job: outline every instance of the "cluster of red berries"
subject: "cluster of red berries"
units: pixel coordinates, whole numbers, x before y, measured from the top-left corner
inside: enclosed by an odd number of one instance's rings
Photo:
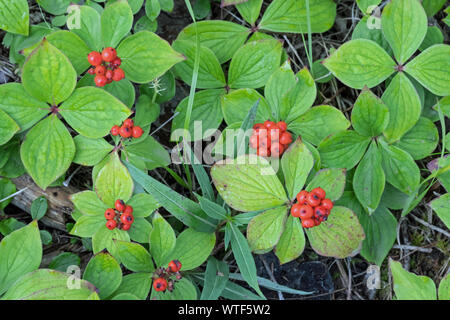
[[[155,275],[153,279],[153,287],[155,291],[162,292],[166,290],[166,289],[172,292],[174,288],[174,282],[181,280],[182,276],[179,272],[182,266],[181,262],[178,260],[173,260],[169,262],[169,263],[167,268],[160,268],[155,271]],[[175,279],[173,280],[169,278],[173,275],[175,275]]]
[[[125,78],[125,74],[123,70],[119,67],[121,64],[121,59],[117,57],[117,53],[115,49],[111,47],[107,47],[101,52],[92,51],[88,56],[88,61],[93,67],[88,70],[88,73],[92,75],[96,75],[94,79],[96,86],[103,87],[113,81],[119,81]]]
[[[136,138],[140,138],[143,134],[143,130],[140,126],[136,126],[134,125],[134,121],[131,119],[126,119],[120,127],[118,125],[114,125],[111,129],[110,131],[111,135],[115,136],[119,135],[123,138],[129,138],[131,137]]]
[[[297,195],[296,198],[298,202],[292,206],[291,211],[291,216],[300,218],[302,222],[302,226],[305,228],[311,228],[317,226],[321,224],[321,222],[326,221],[333,207],[333,203],[330,199],[326,199],[326,192],[322,188],[318,187],[308,192],[305,190],[300,191]]]
[[[117,227],[119,229],[126,231],[130,229],[134,221],[133,211],[133,207],[125,204],[123,200],[119,199],[115,201],[115,208],[110,208],[106,209],[104,215],[107,220],[106,226],[109,230],[113,230]]]
[[[264,157],[269,157],[271,156],[276,158],[280,157],[287,148],[292,141],[292,136],[287,130],[287,124],[283,121],[276,123],[272,121],[268,120],[263,123],[258,123],[253,126],[253,133],[250,139],[250,147],[257,150],[257,155]]]

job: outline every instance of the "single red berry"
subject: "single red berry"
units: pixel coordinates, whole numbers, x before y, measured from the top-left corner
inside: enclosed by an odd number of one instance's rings
[[[302,204],[306,202],[306,199],[309,193],[307,192],[309,191],[303,190],[299,192],[296,197],[298,202]]]
[[[117,53],[115,49],[111,47],[108,47],[103,50],[101,55],[103,60],[107,62],[111,62],[116,59],[117,55]]]
[[[284,146],[277,142],[273,142],[270,149],[271,151],[271,156],[277,158],[281,156],[284,150]]]
[[[284,132],[287,130],[287,126],[286,122],[282,121],[280,121],[277,123],[278,129],[279,127],[281,131]]]
[[[158,278],[154,280],[153,284],[153,288],[157,291],[159,292],[164,291],[167,289],[167,284],[168,286],[167,280],[166,280],[163,278]]]
[[[132,135],[132,130],[128,127],[123,125],[120,127],[119,134],[124,138],[130,138]]]
[[[115,209],[110,208],[108,209],[106,209],[104,215],[107,220],[109,220],[114,219],[116,214],[114,210]]]
[[[123,224],[122,226],[122,230],[127,231],[131,228],[132,224]]]
[[[134,126],[132,129],[132,137],[135,138],[140,138],[143,134],[143,129],[139,126]]]
[[[105,75],[108,80],[112,80],[114,72],[112,70],[108,69],[107,71],[106,69]]]
[[[318,206],[314,208],[314,215],[316,218],[320,218],[323,217],[328,216],[329,210],[325,208],[322,206]]]
[[[334,205],[332,201],[329,199],[324,199],[323,201],[322,199],[321,206],[325,208],[326,208],[326,209],[331,211],[331,209],[332,209]]]
[[[111,135],[116,136],[119,134],[120,127],[118,125],[114,125],[111,129],[110,131]]]
[[[128,205],[127,205],[124,210],[123,212],[128,214],[132,214],[133,212],[133,207]]]
[[[126,206],[123,200],[119,199],[118,198],[115,202],[115,209],[120,212],[123,212]]]
[[[100,87],[104,87],[107,83],[107,78],[105,76],[101,75],[96,75],[94,79],[96,86]]]
[[[305,219],[307,220],[302,220],[302,226],[305,228],[311,228],[315,226],[315,221],[312,219]]]
[[[270,156],[270,150],[267,149],[267,147],[262,147],[260,146],[257,151],[257,155],[262,157],[266,157]]]
[[[169,262],[168,267],[169,271],[173,273],[179,272],[182,266],[181,262],[178,260],[173,260]]]
[[[114,70],[113,78],[111,78],[115,81],[119,81],[123,79],[124,77],[125,79],[125,74],[123,70],[120,68],[118,68]]]
[[[314,226],[319,226],[321,223],[320,219],[315,218],[313,219],[314,223]]]
[[[118,57],[117,57],[110,63],[116,67],[120,66],[121,64],[121,59]]]
[[[308,205],[300,205],[302,206],[298,209],[300,210],[299,217],[303,220],[310,219],[314,216],[314,212],[312,207]]]
[[[255,134],[254,134],[250,137],[249,144],[250,142],[250,147],[254,149],[257,149],[258,145],[258,136]]]
[[[318,187],[313,189],[309,192],[311,193],[315,193],[321,200],[325,199],[326,195],[326,192],[320,187]]]
[[[103,61],[102,60],[102,55],[98,52],[92,51],[94,52],[89,53],[88,57],[88,61],[92,66],[96,66],[100,65]]]
[[[95,68],[89,68],[88,70],[88,74],[93,75],[95,74]]]
[[[126,119],[123,123],[124,126],[131,128],[134,126],[134,121],[131,119]]]
[[[321,201],[321,199],[316,195],[318,194],[312,193],[310,192],[306,198],[306,201],[310,206],[315,207],[319,205]]]
[[[267,119],[264,123],[264,126],[268,129],[274,128],[276,127],[276,123],[272,121],[268,120]]]
[[[297,203],[298,204],[294,204],[291,208],[291,212],[290,210],[292,216],[297,218],[300,217],[300,216],[302,205]]]
[[[253,128],[256,132],[257,131],[261,129],[265,129],[265,128],[264,124],[260,123],[258,123],[254,125]]]
[[[292,141],[292,136],[289,132],[285,132],[283,133],[282,133],[279,140],[281,144],[286,145],[290,144]]]
[[[102,65],[100,65],[95,68],[95,73],[98,75],[105,75],[106,71],[106,67]]]
[[[124,224],[132,224],[134,221],[134,216],[130,213],[128,213],[124,212],[120,217],[120,221]]]
[[[110,230],[112,230],[116,228],[117,224],[117,222],[115,220],[111,219],[112,220],[108,220],[106,223],[106,227]]]
[[[281,134],[281,132],[279,128],[275,127],[268,130],[268,136],[270,137],[271,141],[279,141]]]
[[[107,79],[107,82],[105,83],[109,84],[112,83],[113,80],[111,79]]]

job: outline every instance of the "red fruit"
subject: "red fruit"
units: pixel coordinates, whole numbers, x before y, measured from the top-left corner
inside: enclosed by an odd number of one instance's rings
[[[169,262],[168,267],[169,271],[173,273],[179,272],[182,266],[181,262],[178,260],[173,260]]]
[[[111,129],[110,132],[113,136],[117,136],[119,133],[120,127],[118,125],[114,125]]]
[[[123,212],[128,214],[132,214],[133,212],[133,207],[128,205],[127,205],[124,210]]]
[[[120,68],[118,68],[114,70],[113,78],[111,78],[115,81],[119,81],[123,79],[124,77],[125,79],[125,74],[123,70]]]
[[[301,205],[299,209],[300,213],[299,214],[300,219],[304,220],[309,219],[310,219],[314,216],[314,212],[312,207],[308,205]]]
[[[316,218],[320,218],[323,217],[328,216],[329,212],[330,211],[322,206],[316,206],[318,207],[314,208],[314,215]]]
[[[105,75],[106,71],[106,67],[102,65],[100,65],[95,68],[95,73],[98,75]]]
[[[114,72],[112,70],[108,69],[108,71],[107,69],[105,75],[108,80],[112,80]]]
[[[123,126],[125,126],[131,128],[134,126],[134,121],[131,119],[127,119],[123,122]]]
[[[135,138],[140,138],[143,134],[143,129],[139,126],[134,126],[132,130],[132,137]]]
[[[119,199],[118,198],[115,202],[115,207],[117,211],[122,212],[123,212],[126,206],[123,200]]]
[[[312,189],[310,193],[314,193],[321,199],[325,199],[326,193],[321,187],[317,187],[317,188]]]
[[[268,130],[268,136],[270,137],[271,141],[279,141],[281,134],[281,133],[280,129],[276,127],[277,128],[272,128]]]
[[[290,210],[292,216],[297,218],[300,217],[301,209],[302,209],[302,205],[297,203],[298,204],[294,204],[291,208],[291,212]]]
[[[110,208],[106,210],[104,214],[105,218],[108,220],[114,219],[114,218],[116,214],[114,210],[115,209]]]
[[[164,278],[156,278],[153,283],[153,287],[155,290],[156,291],[165,291],[167,288],[168,283],[167,282]]]
[[[122,230],[127,231],[131,228],[131,224],[123,224],[122,226]]]
[[[90,68],[89,67],[88,72],[90,75],[94,75],[95,73],[95,68]]]
[[[321,206],[330,211],[333,207],[334,206],[333,202],[329,199],[324,199],[323,201],[322,199]]]
[[[116,228],[117,224],[118,223],[114,220],[108,220],[106,223],[106,227],[110,230],[112,230]]]
[[[281,134],[279,141],[281,144],[286,145],[290,144],[292,141],[292,136],[289,132],[285,132]]]
[[[128,213],[124,212],[120,217],[121,222],[126,225],[127,224],[132,224],[134,221],[134,216],[130,213]]]
[[[319,205],[320,205],[321,200],[315,193],[311,193],[311,191],[306,198],[306,201],[310,206],[315,207]]]
[[[272,157],[280,157],[282,154],[284,150],[284,149],[283,145],[279,144],[278,142],[274,142],[271,146],[271,153]]]
[[[96,86],[100,87],[104,87],[107,83],[107,78],[105,76],[101,75],[97,75],[94,79]]]
[[[284,132],[287,130],[287,126],[286,122],[282,121],[280,121],[277,123],[278,129],[279,127],[281,131]]]
[[[262,157],[266,157],[270,156],[270,150],[267,149],[267,147],[262,147],[260,146],[257,151],[257,155]]]
[[[115,66],[117,67],[121,65],[121,59],[118,57],[116,57],[111,63]]]
[[[253,128],[256,132],[257,131],[261,129],[265,129],[265,126],[263,124],[259,123],[258,123],[254,125]]]
[[[296,197],[298,202],[302,204],[306,202],[306,199],[309,193],[305,190],[300,191],[297,195],[297,197]]]
[[[123,125],[120,127],[119,134],[124,138],[128,138],[132,136],[132,130],[128,127]]]
[[[267,119],[264,123],[264,126],[268,129],[274,128],[276,127],[276,123],[272,121],[268,120]]]
[[[305,219],[307,220],[302,220],[302,226],[305,228],[311,228],[315,226],[315,221],[312,219]]]
[[[111,47],[106,47],[102,52],[101,56],[104,61],[109,62],[110,62],[116,59],[117,55],[117,53],[115,49]]]
[[[315,224],[315,226],[319,226],[321,223],[320,219],[314,218],[313,220]]]
[[[113,80],[111,79],[107,79],[107,82],[105,83],[109,84],[112,83]]]
[[[250,137],[249,144],[250,142],[250,147],[254,149],[257,149],[258,145],[258,136],[255,134],[254,134]]]
[[[89,53],[88,57],[88,61],[92,66],[96,66],[100,65],[103,61],[102,60],[102,55],[98,52],[92,51],[94,52]]]

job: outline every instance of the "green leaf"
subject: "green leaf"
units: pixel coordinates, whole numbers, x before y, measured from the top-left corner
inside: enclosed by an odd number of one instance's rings
[[[128,269],[135,272],[153,272],[155,269],[150,255],[146,249],[142,246],[138,244],[124,241],[116,240],[115,243],[117,247],[121,262]]]
[[[248,43],[235,52],[230,64],[228,76],[228,85],[232,88],[258,88],[264,86],[272,73],[276,71],[280,64],[282,49],[282,43],[274,39],[268,39],[266,40],[261,40]]]
[[[27,92],[38,100],[47,102],[55,106],[69,97],[72,93],[76,85],[77,75],[75,70],[67,57],[60,51],[44,39],[36,49],[29,56],[23,68],[22,80],[24,88]]]
[[[342,195],[344,191],[346,179],[345,180],[346,173],[346,169],[323,169],[318,172],[307,186],[306,189],[308,192],[317,187],[321,187],[325,190],[327,198],[333,201],[339,199]]]
[[[0,294],[4,293],[17,279],[26,274],[37,269],[41,263],[42,255],[42,248],[37,221],[33,221],[28,225],[15,231],[4,237],[0,244]]]
[[[375,141],[372,141],[369,148],[356,169],[353,179],[353,188],[356,196],[363,206],[368,209],[369,215],[378,208],[385,186],[385,176],[381,162],[382,157]]]
[[[45,190],[49,185],[66,172],[70,165],[75,154],[75,146],[70,134],[64,125],[54,113],[40,122],[28,132],[26,138],[21,147],[20,152],[21,159],[28,172],[38,186]]]
[[[352,130],[346,130],[326,138],[321,142],[318,148],[323,166],[325,167],[338,168],[345,168],[349,170],[356,166],[363,156],[371,140],[370,138],[363,136]]]
[[[27,93],[22,85],[18,83],[9,83],[0,85],[0,109],[7,113],[18,125],[20,128],[20,133],[28,129],[47,114],[49,113],[49,106],[44,102],[42,102],[34,98]]]
[[[32,202],[30,210],[33,220],[39,220],[46,214],[48,207],[47,199],[43,196],[41,196],[37,198]]]
[[[380,206],[371,215],[363,214],[359,215],[360,222],[364,229],[366,236],[362,246],[361,255],[370,262],[376,263],[380,267],[392,247],[396,239],[397,233],[397,221],[389,210]]]
[[[236,8],[244,19],[250,24],[254,26],[257,19],[258,19],[261,9],[263,1],[264,0],[248,0],[248,1],[240,3],[241,4],[236,4]]]
[[[133,82],[140,83],[147,83],[161,76],[175,64],[185,59],[182,55],[173,50],[169,43],[150,31],[141,31],[128,37],[121,42],[117,49],[117,54],[122,58],[122,68],[125,72],[126,78]]]
[[[450,88],[448,84],[450,81],[450,60],[445,58],[450,54],[450,45],[439,44],[428,48],[406,65],[404,70],[412,76],[426,88],[434,94],[440,96],[446,96],[450,95]]]
[[[447,193],[437,198],[430,202],[430,204],[429,204],[433,210],[444,223],[449,229],[450,225],[450,194],[448,193]]]
[[[61,15],[65,13],[66,13],[67,9],[71,2],[71,0],[37,0],[36,2],[47,12],[53,15]]]
[[[103,215],[98,214],[93,216],[87,215],[83,215],[78,219],[73,227],[70,232],[70,234],[85,238],[93,237],[106,223]]]
[[[151,273],[130,273],[132,274],[125,275],[122,279],[122,281],[119,287],[114,293],[115,296],[122,294],[131,293],[136,296],[141,300],[145,300],[149,294],[152,281],[151,279],[152,275]]]
[[[402,73],[398,73],[392,80],[382,97],[383,102],[386,104],[389,110],[389,123],[384,133],[389,142],[397,141],[416,124],[420,117],[421,111],[421,105],[419,96],[411,81]]]
[[[92,258],[87,265],[83,275],[83,279],[88,281],[94,285],[98,290],[99,298],[104,299],[110,295],[119,287],[122,280],[122,271],[119,264],[110,254],[106,253],[99,253]]]
[[[172,12],[174,5],[174,0],[159,0],[160,4],[162,10],[168,12]]]
[[[71,195],[70,198],[74,205],[83,215],[94,216],[99,216],[103,217],[103,215],[108,206],[99,199],[96,193],[92,191],[87,190]]]
[[[86,166],[92,166],[98,163],[103,159],[113,150],[113,146],[107,142],[102,138],[95,139],[87,138],[81,135],[77,135],[74,139],[76,150],[75,156],[72,162]]]
[[[408,196],[408,195],[402,192],[388,183],[386,183],[385,187],[380,204],[388,208],[395,210],[401,210],[405,207],[407,206]]]
[[[201,45],[208,47],[213,51],[221,64],[231,59],[234,54],[245,42],[250,33],[249,29],[232,22],[220,20],[210,20],[206,21],[202,21],[189,25],[181,31],[176,40],[185,40],[195,42],[197,29]]]
[[[176,245],[170,256],[170,260],[176,259],[180,261],[182,265],[181,271],[186,271],[194,269],[203,264],[209,257],[216,243],[216,237],[214,233],[198,232],[191,228],[188,228],[179,235],[176,241]]]
[[[10,180],[6,178],[0,178],[0,199],[3,199],[16,192],[16,188],[14,183]],[[7,200],[3,200],[5,201],[0,202],[0,212],[6,208],[6,206],[13,200],[10,198]]]
[[[159,16],[161,9],[160,3],[159,0],[147,0],[145,4],[145,11],[148,18],[152,21],[153,21]]]
[[[423,51],[430,47],[434,45],[441,44],[443,44],[444,40],[444,36],[440,28],[436,26],[429,26],[427,29],[427,33],[422,43],[419,48],[420,51]]]
[[[212,201],[207,198],[196,195],[196,196],[203,211],[209,216],[215,219],[220,220],[226,220],[228,217],[227,211],[221,206],[218,204]]]
[[[135,114],[134,123],[139,126],[144,127],[151,124],[159,117],[160,113],[160,107],[157,103],[153,103],[151,98],[145,94],[141,94],[138,99],[135,109]],[[133,90],[134,93],[134,87]]]
[[[127,161],[127,159],[131,162],[143,162],[147,170],[152,170],[156,168],[166,166],[171,163],[170,157],[166,149],[158,142],[151,136],[147,136],[144,140],[139,143],[134,144],[126,146],[124,151],[122,154],[122,159]]]
[[[274,247],[278,242],[283,231],[284,226],[288,211],[286,205],[278,208],[268,210],[258,215],[251,220],[247,228],[247,237],[251,250],[256,253],[266,252]]]
[[[95,190],[98,196],[107,206],[112,207],[117,199],[122,199],[125,203],[131,198],[134,186],[132,178],[126,167],[122,163],[119,158],[117,152],[113,152],[104,167],[99,172],[95,184]]]
[[[48,268],[51,269],[63,272],[66,272],[70,265],[71,266],[80,266],[80,264],[81,260],[79,256],[73,253],[69,252],[64,252],[53,258],[50,263]]]
[[[205,273],[203,288],[201,295],[200,300],[217,300],[221,296],[222,292],[226,286],[229,276],[229,268],[227,263],[223,261],[219,261],[211,256],[208,261]]]
[[[0,0],[0,29],[13,33],[22,35],[27,36],[29,35],[29,8],[27,0]]]
[[[170,261],[168,259],[176,245],[176,238],[175,233],[171,226],[159,213],[155,213],[152,222],[153,228],[150,237],[150,252],[155,262],[158,267],[162,266]]]
[[[410,154],[397,147],[382,142],[381,144],[382,162],[383,168],[386,175],[386,180],[396,188],[409,195],[417,189],[420,181],[420,171]]]
[[[284,153],[280,163],[283,171],[286,190],[291,200],[295,199],[296,195],[301,191],[314,164],[314,159],[312,154],[304,143],[298,138]]]
[[[332,209],[327,221],[323,222],[319,225],[306,231],[312,248],[319,254],[325,256],[333,257],[341,259],[352,256],[358,251],[365,236],[364,231],[358,220],[357,216],[349,209],[344,207],[336,206]]]
[[[221,97],[221,103],[223,115],[226,123],[229,125],[242,122],[248,114],[254,104],[259,100],[258,110],[255,119],[255,123],[260,123],[272,117],[271,109],[263,96],[253,89],[240,89],[231,92]]]
[[[226,83],[225,76],[221,66],[217,58],[212,50],[205,46],[200,46],[200,62],[196,87],[199,89],[212,89],[225,87]],[[174,66],[174,70],[177,76],[182,80],[189,85],[191,85],[192,78],[196,53],[197,51],[195,43],[188,41],[178,40],[173,43],[173,48],[188,58],[184,61]]]
[[[378,6],[381,2],[381,0],[356,0],[356,2],[359,8],[364,15],[371,14],[373,10],[374,9],[370,7]]]
[[[49,269],[40,269],[27,274],[14,283],[14,284],[2,298],[4,300],[86,300],[96,294],[95,292],[96,288],[90,283],[84,280],[81,280],[72,275]]]
[[[450,274],[447,274],[440,282],[438,290],[439,300],[450,300]]]
[[[163,292],[157,292],[152,289],[152,294],[150,299],[163,300],[197,300],[197,290],[195,286],[187,278],[183,278],[174,284],[174,290],[171,292],[167,290]]]
[[[0,145],[2,145],[8,142],[14,135],[16,133],[21,129],[18,125],[10,116],[0,109]]]
[[[127,79],[123,79],[120,81],[114,81],[111,83],[105,86],[105,90],[114,96],[122,102],[129,108],[132,108],[134,104],[135,100],[135,95],[136,95],[134,87],[132,83]]]
[[[69,11],[72,7],[72,13],[68,15],[67,26],[69,30],[79,36],[87,45],[91,50],[101,51],[103,42],[102,43],[101,21],[101,17],[99,13],[94,9],[90,7],[85,5],[82,6],[74,5],[69,6]]]
[[[116,2],[106,7],[101,16],[101,31],[103,42],[103,47],[111,47],[115,48],[120,42],[131,30],[133,22],[133,14],[131,9],[127,1],[116,1]]]
[[[342,82],[346,85],[356,89],[361,89],[365,86],[371,88],[376,86],[385,80],[394,73],[395,62],[392,59],[378,44],[370,40],[364,39],[357,39],[346,42],[337,50],[332,53],[328,58],[323,61],[324,66],[329,70]]]
[[[371,137],[377,137],[385,130],[389,122],[389,110],[382,100],[375,95],[368,89],[362,91],[355,103],[351,115],[352,125],[356,132],[364,136]]]
[[[289,215],[285,224],[285,228],[274,250],[276,255],[279,259],[281,264],[287,263],[299,257],[302,253],[304,249],[305,245],[305,238],[303,230],[299,219],[293,217]]]
[[[255,155],[243,155],[234,159],[228,159],[217,162],[211,169],[211,175],[214,183],[220,195],[229,206],[240,211],[253,211],[271,208],[282,205],[288,200],[283,187],[278,179],[274,170],[268,161]]]
[[[134,217],[147,217],[157,209],[160,207],[160,206],[155,199],[151,195],[144,193],[134,194],[133,196],[127,203],[127,205],[129,205],[133,207],[133,213]]]
[[[304,114],[291,122],[288,126],[288,130],[293,132],[301,137],[305,141],[317,145],[327,136],[346,130],[350,126],[350,122],[345,117],[339,109],[326,105],[320,105],[312,108]]]
[[[428,277],[424,276],[418,276],[413,273],[407,271],[403,269],[401,263],[390,259],[389,264],[390,270],[392,274],[394,285],[394,291],[396,296],[398,300],[437,300],[436,291],[436,287],[432,279]]]
[[[228,281],[222,293],[222,297],[232,300],[264,300],[263,298],[255,294],[251,291],[245,288],[240,286],[234,282]]]
[[[432,17],[433,16],[443,7],[446,2],[446,0],[423,0],[422,4],[425,11],[428,17]]]
[[[99,138],[108,134],[113,125],[119,124],[131,114],[130,110],[121,102],[110,94],[101,89],[92,87],[85,87],[77,89],[69,99],[63,103],[59,109],[60,113],[69,124],[78,132],[88,138]]]
[[[386,5],[382,13],[381,19],[382,27],[382,31],[386,39],[389,43],[399,64],[403,64],[416,52],[423,40],[427,31],[427,18],[424,10],[419,1],[415,1],[393,0]]]
[[[427,118],[421,117],[414,127],[409,131],[398,141],[394,145],[410,153],[414,160],[419,160],[424,158],[430,155],[436,148],[438,144],[439,140],[439,136],[438,131],[436,127],[432,121]]]
[[[149,243],[150,239],[150,235],[152,231],[152,227],[150,223],[145,218],[135,217],[135,219],[131,227],[128,231],[129,237],[130,235],[131,240],[144,244],[145,243]]]
[[[274,0],[265,11],[262,19],[259,25],[260,29],[274,32],[291,33],[307,33],[308,29],[307,25],[308,15],[310,20],[312,33],[321,33],[330,29],[334,23],[336,12],[336,4],[330,0],[309,0],[308,2],[305,0]],[[307,2],[309,5],[309,14],[307,10]]]

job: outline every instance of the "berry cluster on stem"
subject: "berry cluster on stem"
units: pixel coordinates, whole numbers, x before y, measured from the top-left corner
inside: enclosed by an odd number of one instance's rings
[[[125,78],[125,73],[120,67],[121,63],[121,59],[117,57],[117,53],[115,49],[111,47],[106,47],[102,52],[102,53],[94,51],[90,52],[88,56],[88,60],[92,67],[88,70],[88,74],[95,75],[94,80],[97,87],[103,87],[113,81],[119,81]]]
[[[143,134],[143,130],[140,126],[136,126],[134,125],[134,121],[131,119],[126,119],[122,124],[120,127],[118,125],[114,125],[111,129],[110,131],[111,135],[115,136],[119,135],[123,138],[140,138]]]
[[[288,147],[292,140],[292,135],[287,130],[287,124],[283,121],[276,123],[272,121],[268,120],[263,123],[258,123],[253,126],[253,133],[250,139],[250,147],[257,150],[257,155],[264,157],[270,157],[279,158]]]
[[[182,265],[179,260],[173,260],[169,262],[167,269],[163,267],[157,269],[154,274],[153,279],[153,287],[155,291],[162,292],[166,290],[172,292],[174,288],[174,283],[182,279],[180,272]],[[175,276],[175,279],[172,279],[172,276]]]
[[[303,190],[298,193],[296,197],[297,202],[291,208],[291,214],[293,217],[297,217],[301,219],[302,225],[305,228],[311,228],[319,225],[323,222],[326,221],[334,205],[332,201],[326,198],[326,192],[322,188],[318,187],[310,191]]]
[[[130,229],[134,221],[133,211],[133,207],[125,204],[123,200],[119,199],[115,201],[115,208],[107,208],[104,214],[106,219],[107,219],[106,226],[109,230],[113,230],[117,227],[119,229],[126,231]]]

